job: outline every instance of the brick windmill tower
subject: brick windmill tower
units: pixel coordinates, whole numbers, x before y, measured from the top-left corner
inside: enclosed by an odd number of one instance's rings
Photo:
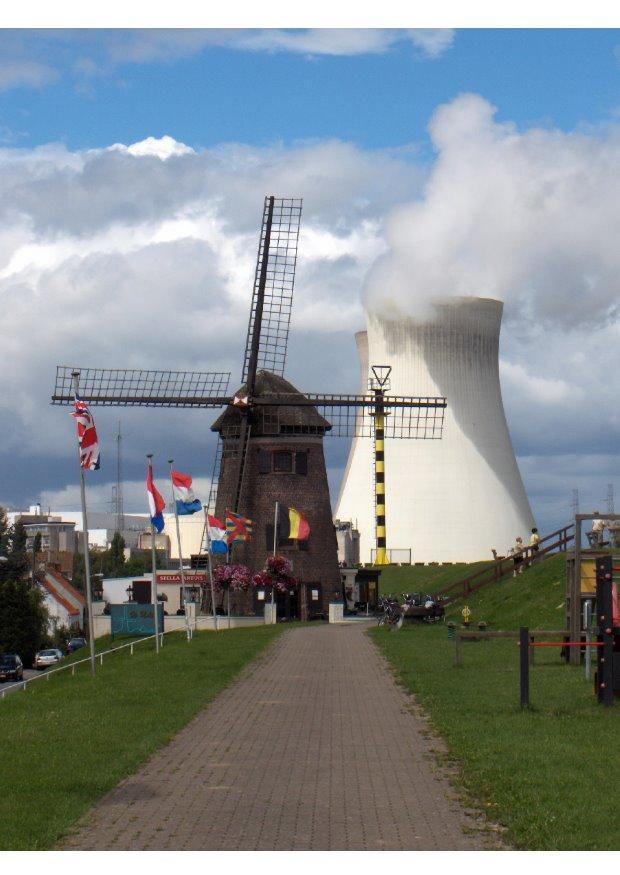
[[[254,520],[253,540],[234,546],[233,560],[245,563],[254,571],[260,570],[273,547],[275,501],[298,510],[310,521],[310,536],[307,542],[285,542],[278,549],[293,560],[294,575],[302,580],[301,597],[291,614],[305,616],[304,597],[325,613],[330,600],[341,597],[341,585],[322,439],[327,435],[374,438],[375,504],[377,546],[385,555],[385,465],[384,438],[439,439],[442,431],[446,398],[387,395],[389,368],[372,366],[374,376],[367,395],[303,394],[284,379],[302,204],[301,199],[267,197],[265,201],[240,389],[233,396],[227,395],[230,373],[123,370],[58,366],[52,404],[73,404],[73,374],[80,374],[80,396],[91,405],[193,408],[226,408],[211,428],[219,434],[207,509],[222,518],[227,510],[240,513]],[[248,610],[251,595],[237,606]]]
[[[292,560],[294,574],[302,583],[301,589],[290,596],[278,594],[280,614],[305,617],[309,609],[324,612],[330,600],[340,598],[342,589],[322,438],[331,430],[331,425],[314,406],[303,404],[304,396],[282,377],[267,370],[258,370],[254,390],[255,403],[269,402],[269,408],[259,408],[252,417],[251,438],[248,442],[240,487],[238,449],[244,414],[230,405],[210,428],[218,433],[222,442],[221,466],[214,514],[222,520],[227,509],[235,508],[254,521],[252,540],[233,545],[233,561],[242,563],[253,569],[261,569],[274,546],[274,510],[276,502],[299,510],[309,522],[311,535],[307,540],[278,540],[278,552]],[[237,607],[249,607],[247,596],[236,594]],[[278,406],[275,401],[276,396],[286,397],[287,406]],[[246,397],[247,383],[236,395]],[[296,398],[303,403],[295,405]]]

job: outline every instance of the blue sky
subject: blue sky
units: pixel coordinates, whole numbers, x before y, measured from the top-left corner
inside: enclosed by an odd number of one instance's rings
[[[391,252],[395,275],[407,275],[407,294],[490,294],[506,301],[501,353],[502,383],[510,430],[537,521],[546,531],[567,522],[573,487],[582,492],[582,508],[603,506],[608,484],[616,479],[620,417],[611,402],[620,388],[617,278],[620,273],[620,30],[476,30],[438,31],[414,30],[2,31],[0,37],[0,373],[7,375],[0,398],[0,503],[16,508],[35,501],[73,508],[78,503],[72,457],[67,455],[68,417],[48,404],[55,364],[73,362],[109,366],[230,369],[236,383],[245,332],[262,198],[267,191],[305,197],[288,377],[310,391],[357,391],[357,361],[351,333],[364,326],[362,300],[377,256]],[[125,412],[127,509],[142,510],[144,453],[148,449],[191,470],[204,492],[212,464],[207,422],[185,414]],[[114,472],[109,462],[91,491],[93,510],[109,504]],[[337,492],[347,448],[335,440],[328,451],[332,493]],[[102,409],[97,416],[109,460],[118,414]]]
[[[616,48],[620,43],[618,30],[471,30],[456,31],[451,45],[435,57],[429,58],[405,40],[396,41],[382,53],[334,55],[276,50],[243,50],[214,46],[180,51],[177,57],[168,58],[165,50],[151,60],[125,62],[120,51],[105,50],[107,31],[98,38],[76,32],[65,39],[38,37],[16,41],[10,31],[1,54],[7,63],[34,62],[52,71],[35,87],[19,86],[0,94],[0,122],[6,139],[25,147],[59,140],[72,149],[89,148],[168,134],[192,146],[212,146],[228,140],[255,144],[335,137],[353,141],[365,147],[427,147],[426,124],[436,106],[467,90],[482,94],[499,108],[499,116],[523,125],[555,125],[566,130],[582,124],[606,122],[620,107],[620,68]]]

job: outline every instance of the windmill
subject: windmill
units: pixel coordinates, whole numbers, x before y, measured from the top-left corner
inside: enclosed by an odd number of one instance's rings
[[[374,438],[377,564],[387,564],[385,517],[385,461],[383,441],[387,438],[440,439],[446,398],[387,395],[389,369],[375,365],[368,394],[317,394],[301,392],[284,379],[302,205],[301,199],[267,196],[265,200],[242,372],[242,387],[228,395],[229,373],[86,369],[58,365],[52,403],[69,405],[73,400],[72,373],[80,372],[80,395],[91,405],[172,407],[177,408],[225,408],[211,429],[219,433],[208,509],[221,515],[226,509],[245,514],[266,527],[249,542],[236,545],[235,558],[255,569],[261,568],[273,534],[273,510],[276,500],[299,509],[308,516],[312,534],[308,543],[286,544],[283,549],[295,550],[295,574],[305,579],[324,605],[342,592],[322,441],[325,435]]]

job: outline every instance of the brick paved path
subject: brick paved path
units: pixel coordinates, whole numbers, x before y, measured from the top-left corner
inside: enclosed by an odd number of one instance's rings
[[[460,808],[445,776],[440,773],[430,749],[440,745],[411,706],[412,700],[394,683],[385,663],[360,625],[302,627],[286,632],[271,649],[145,765],[100,801],[63,846],[68,849],[129,850],[154,849],[181,850],[433,850],[481,849],[489,846],[477,822]]]

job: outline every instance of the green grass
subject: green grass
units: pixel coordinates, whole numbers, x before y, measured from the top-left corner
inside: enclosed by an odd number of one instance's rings
[[[447,619],[461,619],[461,608],[466,604],[472,612],[471,622],[486,621],[491,629],[517,629],[522,625],[540,629],[561,629],[565,627],[565,554],[556,554],[527,569],[515,578],[510,575],[497,582],[482,588],[477,592],[448,606]]]
[[[44,849],[53,847],[83,813],[105,793],[132,772],[191,719],[199,709],[216,696],[246,664],[270,643],[284,628],[275,625],[232,630],[219,634],[198,631],[190,644],[183,633],[168,634],[159,656],[155,655],[153,642],[140,644],[130,657],[129,649],[105,658],[102,668],[97,664],[97,677],[92,679],[87,665],[78,667],[73,678],[69,672],[29,685],[28,691],[13,693],[0,702],[0,737],[2,741],[0,768],[0,850]],[[99,650],[110,642],[100,641]]]
[[[620,782],[620,702],[609,710],[597,704],[592,683],[585,680],[583,669],[564,665],[556,648],[536,651],[536,662],[531,671],[531,711],[519,709],[519,651],[515,640],[493,640],[462,643],[463,666],[453,667],[453,645],[444,626],[407,625],[397,634],[379,628],[370,633],[392,664],[403,684],[418,697],[438,731],[446,740],[451,758],[459,765],[460,782],[469,798],[506,829],[506,841],[515,848],[537,850],[620,850],[620,824],[616,793]],[[564,598],[564,556],[548,558],[515,580],[510,578],[483,590],[466,600],[475,620],[484,619],[497,629],[515,629],[522,625],[541,628],[564,628],[564,610],[557,607]],[[463,603],[452,608],[455,616]]]
[[[493,563],[485,561],[475,563],[457,563],[449,565],[403,566],[387,566],[381,569],[381,573],[379,586],[381,595],[391,595],[400,596],[402,592],[426,592],[433,593]]]

